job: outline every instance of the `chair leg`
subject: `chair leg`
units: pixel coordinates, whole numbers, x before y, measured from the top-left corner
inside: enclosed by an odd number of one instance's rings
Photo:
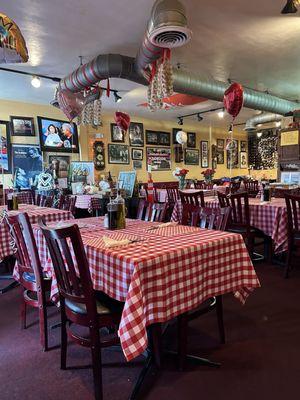
[[[93,370],[94,388],[95,400],[103,400],[102,379],[102,369],[101,352],[99,332],[98,330],[94,328],[90,328],[91,348],[92,360]]]
[[[47,307],[45,306],[40,306],[39,309],[39,322],[40,336],[40,340],[43,351],[48,351],[48,333],[47,314]]]
[[[220,340],[221,344],[225,344],[225,333],[223,317],[223,304],[222,297],[221,295],[216,297],[216,309],[218,325],[219,330]]]
[[[21,329],[26,329],[26,311],[27,305],[24,299],[24,290],[22,286],[21,289],[21,296],[22,294],[21,303],[20,315],[21,319]]]
[[[291,263],[292,253],[292,243],[290,242],[289,241],[287,253],[286,262],[284,273],[284,277],[286,280],[289,276],[290,267]]]
[[[66,317],[64,311],[61,310],[61,369],[64,370],[66,369],[67,351],[67,335],[66,324],[67,322]]]
[[[187,318],[185,314],[181,314],[183,315],[178,316],[178,362],[180,371],[184,370],[186,360],[187,352],[187,334],[188,322]]]

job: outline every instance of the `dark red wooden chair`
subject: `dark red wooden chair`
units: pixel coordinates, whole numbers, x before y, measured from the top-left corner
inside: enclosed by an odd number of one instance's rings
[[[39,192],[36,196],[35,204],[38,206],[43,207],[53,207],[54,195],[47,195],[39,194]]]
[[[167,192],[167,199],[168,203],[174,206],[174,205],[179,198],[179,192],[178,188],[166,188]]]
[[[182,206],[182,211],[180,224],[183,225],[190,226],[192,225],[193,215],[198,213],[200,210],[202,208],[197,205],[188,203],[183,203]]]
[[[59,209],[63,210],[64,209],[64,205],[66,200],[66,196],[62,194],[59,194],[56,207]]]
[[[19,282],[21,286],[22,293],[21,306],[21,327],[26,330],[26,311],[27,305],[38,309],[39,316],[40,341],[44,351],[48,350],[47,310],[48,306],[53,305],[49,299],[49,294],[51,286],[51,279],[44,277],[34,236],[27,213],[21,213],[15,216],[9,217],[10,230],[15,242],[17,251],[16,256],[20,278]]]
[[[205,207],[204,195],[203,191],[200,190],[193,193],[188,193],[181,191],[179,191],[179,195],[181,200],[182,205],[185,204],[191,204],[196,205],[201,207]]]
[[[76,202],[77,198],[76,196],[72,196],[68,195],[70,196],[66,196],[64,201],[63,208],[64,210],[68,210],[69,211],[74,215],[75,214]]]
[[[204,188],[204,184],[206,183],[202,180],[203,181],[198,181],[194,182],[194,188],[196,189],[203,190]]]
[[[200,208],[192,213],[191,226],[199,226],[200,228],[213,229],[223,231],[227,229],[228,224],[231,213],[231,207],[226,207],[218,209],[203,207],[205,208]]]
[[[255,198],[257,195],[259,191],[259,185],[257,180],[253,181],[244,181],[245,192],[246,191],[248,193],[249,197]]]
[[[102,373],[101,350],[103,348],[118,344],[119,340],[117,333],[113,333],[106,335],[101,334],[100,329],[105,327],[116,332],[120,321],[123,304],[114,300],[102,293],[102,301],[97,300],[95,292],[93,289],[88,262],[79,229],[77,225],[73,225],[68,227],[53,229],[47,227],[40,220],[40,226],[46,241],[52,261],[59,291],[60,306],[61,312],[61,369],[66,369],[67,349],[67,337],[79,345],[85,346],[91,349],[94,382],[95,400],[103,400],[102,387]],[[83,336],[78,329],[80,326],[89,328],[89,333],[88,337]]]
[[[239,181],[231,181],[229,185],[227,194],[232,194],[236,193],[240,190],[241,186],[241,182]]]
[[[213,183],[204,182],[204,185],[203,189],[208,190],[212,190],[214,185]]]
[[[139,205],[137,215],[137,219],[149,222],[165,222],[166,218],[167,207],[168,207],[167,203],[150,203],[145,200],[141,199],[139,203]]]
[[[288,247],[286,261],[285,274],[285,278],[288,278],[291,267],[291,263],[292,259],[293,251],[296,248],[300,248],[300,195],[296,196],[295,195],[285,194],[285,198],[287,210],[288,224]]]

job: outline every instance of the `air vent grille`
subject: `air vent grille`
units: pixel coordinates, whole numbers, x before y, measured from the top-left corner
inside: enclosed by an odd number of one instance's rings
[[[170,27],[160,28],[156,29],[151,33],[149,38],[151,43],[159,47],[168,48],[173,48],[182,46],[186,44],[190,40],[191,36],[191,30],[182,27],[181,29],[176,27],[175,29]]]

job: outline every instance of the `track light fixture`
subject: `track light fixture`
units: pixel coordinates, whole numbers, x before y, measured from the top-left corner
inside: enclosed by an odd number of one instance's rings
[[[41,85],[41,79],[37,76],[33,76],[31,80],[31,85],[36,88],[39,88]]]
[[[178,117],[178,125],[183,125],[183,118],[182,117]]]
[[[118,93],[119,92],[115,91],[114,92],[115,103],[116,101],[117,103],[121,101],[122,99],[122,97],[118,95]]]
[[[281,128],[281,121],[277,121],[275,124],[275,126],[279,128],[280,126]]]
[[[200,122],[204,119],[203,118],[199,112],[197,115],[197,119],[199,123]]]
[[[264,133],[260,131],[261,132],[257,132],[257,134],[256,134],[259,139],[262,135]]]
[[[297,12],[298,10],[296,6],[297,5],[299,5],[299,0],[287,0],[286,4],[282,10],[281,13],[284,14],[292,14]]]
[[[218,112],[218,116],[220,119],[224,118],[224,115],[225,113],[223,108],[222,110]]]

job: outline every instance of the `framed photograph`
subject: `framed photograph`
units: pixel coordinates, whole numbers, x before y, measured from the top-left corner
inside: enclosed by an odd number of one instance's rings
[[[129,164],[129,146],[125,145],[117,144],[108,144],[108,162],[111,164]]]
[[[196,133],[191,132],[187,132],[187,147],[190,148],[195,148],[196,146]]]
[[[171,149],[169,148],[153,147],[147,147],[147,170],[148,170],[149,165],[153,171],[161,171],[170,170],[171,168]]]
[[[217,160],[217,164],[224,164],[225,160],[224,162],[224,150],[218,149],[217,147],[217,154],[216,152]]]
[[[47,152],[57,152],[78,153],[79,151],[78,135],[77,128],[76,124],[65,121],[50,119],[38,116],[37,118],[39,131],[40,143],[41,150]]]
[[[204,168],[208,168],[209,164],[209,152],[208,141],[202,141],[200,142],[201,160],[201,167]]]
[[[143,160],[143,149],[138,149],[132,148],[131,151],[131,156],[132,160]]]
[[[57,163],[59,163],[58,166],[58,171],[59,178],[67,178],[68,176],[69,169],[70,163],[70,156],[66,155],[49,155],[48,158],[48,163],[49,165]]]
[[[161,145],[166,146],[170,146],[171,144],[170,137],[170,133],[168,132],[159,132],[158,137],[158,144]]]
[[[34,118],[30,117],[26,117],[10,116],[11,130],[11,135],[14,136],[35,136]]]
[[[157,145],[159,140],[159,132],[155,131],[146,130],[146,144],[155,145]]]
[[[132,122],[130,123],[129,132],[129,142],[130,146],[143,147],[144,145],[144,131],[143,124],[141,123]]]
[[[225,140],[223,139],[216,139],[216,145],[218,150],[224,150]]]
[[[70,174],[72,178],[72,182],[82,182],[86,184],[93,184],[94,182],[94,163],[91,161],[72,161],[70,167]]]
[[[118,180],[118,185],[120,189],[124,189],[126,194],[126,197],[132,197],[136,180],[136,171],[122,171],[119,173]]]
[[[119,128],[115,123],[112,123],[110,124],[111,128],[111,141],[114,142],[124,143],[125,141],[125,136],[124,132],[120,129]]]
[[[11,151],[10,130],[10,123],[7,121],[0,120],[0,174],[5,173],[3,174],[7,174],[11,173]]]
[[[43,171],[43,163],[41,150],[39,145],[27,144],[12,144],[12,160],[14,181],[16,186],[23,189],[29,188],[33,185],[35,185],[37,176]]]
[[[133,167],[135,170],[138,169],[142,169],[142,161],[138,160],[134,160],[133,163]]]
[[[234,140],[228,139],[226,140],[227,166],[228,169],[233,168],[235,169],[239,167],[238,147],[238,140],[232,139]]]
[[[188,165],[199,165],[199,150],[197,149],[185,149],[185,164]]]
[[[240,168],[245,169],[249,168],[248,167],[247,156],[247,152],[240,152]]]
[[[240,141],[240,151],[243,152],[247,152],[247,141]]]

